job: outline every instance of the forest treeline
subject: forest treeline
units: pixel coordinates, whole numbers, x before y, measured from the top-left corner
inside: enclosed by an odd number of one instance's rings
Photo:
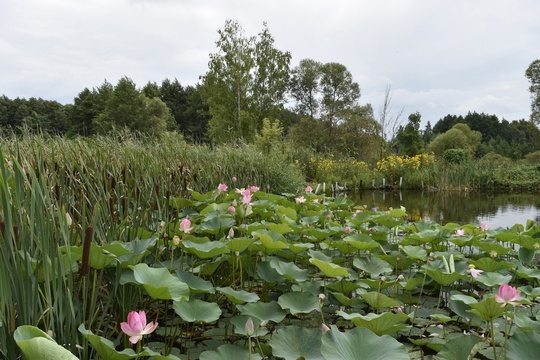
[[[11,99],[4,95],[0,97],[0,129],[4,136],[21,133],[43,133],[69,137],[103,135],[119,129],[127,129],[132,132],[155,136],[171,131],[181,133],[186,141],[197,144],[255,144],[264,151],[287,146],[318,154],[332,154],[372,164],[390,154],[412,156],[429,151],[441,156],[450,149],[448,158],[461,157],[479,158],[491,154],[517,160],[540,149],[540,132],[536,124],[540,78],[540,60],[534,61],[525,74],[530,81],[533,112],[530,119],[502,120],[494,114],[470,112],[466,116],[449,114],[432,125],[430,121],[421,129],[421,113],[415,112],[405,117],[402,112],[391,113],[391,89],[387,88],[382,104],[375,112],[372,104],[360,104],[360,86],[345,65],[336,62],[322,63],[312,59],[303,59],[295,67],[291,66],[291,53],[274,48],[274,40],[265,23],[258,36],[246,36],[240,24],[230,19],[218,32],[217,51],[211,54],[207,73],[201,76],[199,84],[184,86],[176,79],[165,79],[160,83],[150,82],[140,87],[128,77],[123,77],[114,85],[105,80],[99,87],[83,89],[69,105],[39,98],[19,98]]]

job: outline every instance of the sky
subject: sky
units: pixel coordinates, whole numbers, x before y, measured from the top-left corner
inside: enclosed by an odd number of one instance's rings
[[[403,121],[412,113],[420,112],[424,126],[428,120],[433,125],[446,115],[465,115],[469,112],[487,113],[509,121],[529,118],[531,100],[525,71],[533,61],[540,58],[540,1],[536,0],[325,0],[0,0],[0,94],[12,99],[36,97],[68,104],[85,88],[97,88],[106,80],[114,85],[122,77],[128,76],[141,88],[150,81],[160,84],[165,79],[177,79],[183,85],[195,85],[208,69],[209,54],[216,52],[217,31],[223,28],[227,19],[237,20],[248,36],[258,35],[265,21],[278,49],[292,53],[292,68],[304,58],[324,62],[337,62],[345,65],[361,88],[360,104],[372,104],[376,116],[383,102],[386,88],[390,87],[392,97],[390,115],[402,113]]]

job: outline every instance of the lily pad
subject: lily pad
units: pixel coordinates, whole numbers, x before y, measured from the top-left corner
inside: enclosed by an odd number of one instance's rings
[[[275,335],[273,335],[270,341],[273,355],[279,357],[286,359],[324,360],[325,359],[320,352],[322,331],[318,328],[306,328],[294,325],[283,328],[280,328]]]
[[[379,336],[367,329],[359,327],[343,333],[333,324],[329,329],[322,337],[321,352],[326,359],[339,360],[385,360],[389,359],[396,360],[409,360],[408,352],[406,348],[394,338],[388,335]]]
[[[288,310],[294,315],[303,314],[307,314],[319,308],[319,298],[310,293],[304,292],[292,292],[281,295],[278,300],[279,305],[284,309]]]
[[[256,302],[260,299],[257,294],[248,292],[244,290],[235,290],[230,287],[219,287],[215,289],[222,293],[234,304],[242,304],[248,302]]]
[[[191,299],[188,301],[174,301],[172,306],[175,311],[184,321],[191,322],[198,322],[209,323],[218,320],[222,313],[222,312],[218,304],[206,302],[198,299]]]
[[[349,271],[345,268],[338,265],[330,262],[326,262],[312,257],[309,261],[314,265],[318,267],[325,276],[329,277],[346,276],[350,276]]]
[[[200,360],[233,360],[246,359],[250,358],[249,349],[230,344],[225,344],[220,346],[214,351],[206,351],[202,352],[200,356]],[[251,354],[251,359],[256,360],[262,359],[259,354]]]

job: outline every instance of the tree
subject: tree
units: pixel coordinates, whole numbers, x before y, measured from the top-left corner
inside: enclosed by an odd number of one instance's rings
[[[322,96],[321,103],[322,118],[330,125],[334,125],[343,119],[343,111],[354,108],[357,104],[360,94],[360,88],[358,83],[354,82],[351,74],[344,65],[337,63],[325,63],[321,69],[322,73],[320,83]]]
[[[428,146],[427,150],[433,152],[437,155],[442,156],[445,151],[449,149],[465,149],[474,154],[482,139],[482,135],[480,132],[471,130],[468,125],[462,123],[458,123],[449,130],[442,134],[437,135],[434,139]]]
[[[279,148],[282,143],[281,140],[283,132],[283,129],[279,120],[272,121],[267,118],[265,118],[260,132],[255,135],[255,146],[261,151],[266,154],[270,153],[272,149],[277,150],[281,150]]]
[[[399,110],[395,115],[391,115],[391,111],[392,107],[391,103],[392,99],[391,87],[387,86],[385,90],[385,94],[383,102],[379,109],[379,117],[378,122],[379,128],[378,136],[380,144],[379,149],[379,157],[383,158],[385,154],[387,146],[391,148],[400,125],[402,121],[401,119],[404,109]]]
[[[531,63],[527,70],[525,74],[531,84],[529,88],[531,95],[531,114],[530,118],[535,124],[540,125],[540,58]]]
[[[419,112],[415,112],[417,113],[410,114],[408,118],[408,122],[405,127],[401,127],[396,136],[396,146],[400,154],[409,156],[413,156],[418,154],[422,152],[424,147],[424,143],[420,132],[420,128],[421,116]]]
[[[344,112],[343,117],[343,121],[337,125],[334,137],[330,139],[336,151],[349,157],[368,163],[372,163],[376,158],[378,154],[378,147],[377,132],[378,128],[377,121],[374,119],[372,106],[368,104],[364,106],[359,106],[355,108]]]
[[[237,21],[227,20],[223,29],[218,31],[219,39],[215,42],[219,52],[210,55],[209,70],[202,78],[204,99],[208,105],[211,118],[209,122],[209,133],[212,140],[219,143],[234,141],[240,139],[248,142],[252,141],[257,129],[261,126],[263,117],[271,117],[278,112],[284,101],[285,90],[289,79],[289,70],[290,54],[276,49],[273,44],[274,40],[270,34],[265,23],[263,30],[258,37],[246,37],[241,26]]]
[[[104,110],[99,114],[95,120],[97,131],[101,133],[107,133],[114,129],[121,129],[126,128],[134,132],[152,135],[159,135],[174,124],[174,119],[170,110],[163,101],[156,97],[151,99],[140,93],[135,84],[131,79],[124,77],[119,80],[112,93],[106,102]]]
[[[295,110],[302,116],[307,116],[313,119],[317,117],[320,106],[320,90],[319,83],[322,73],[321,71],[322,65],[321,63],[310,59],[304,59],[300,61],[299,65],[292,70],[292,75],[290,89],[291,95],[296,102]]]

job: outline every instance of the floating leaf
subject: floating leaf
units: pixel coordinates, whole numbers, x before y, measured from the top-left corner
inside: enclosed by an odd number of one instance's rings
[[[503,269],[508,268],[513,268],[516,266],[510,262],[501,260],[496,260],[489,257],[484,257],[475,261],[473,260],[470,261],[471,264],[475,265],[475,268],[482,270],[486,272],[496,272]]]
[[[328,262],[323,261],[315,258],[311,258],[309,261],[314,265],[318,267],[324,275],[329,277],[346,276],[350,276],[350,274],[347,269],[336,264],[335,264]]]
[[[319,308],[319,298],[310,293],[304,292],[291,292],[282,295],[278,298],[278,302],[280,306],[284,309],[288,310],[294,315],[303,314],[307,314]]]
[[[265,248],[269,250],[273,250],[284,249],[288,248],[285,237],[281,234],[274,231],[264,230],[259,230],[252,233],[253,236],[258,238]]]
[[[441,360],[468,360],[473,359],[479,348],[479,344],[483,341],[480,337],[473,335],[462,335],[447,342],[443,347],[437,354],[434,359]]]
[[[24,355],[26,359],[58,360],[76,360],[79,358],[76,357],[69,351],[60,345],[43,331],[36,327],[28,325],[18,326],[13,335],[15,341]]]
[[[272,355],[286,359],[324,360],[325,359],[320,352],[322,331],[318,328],[306,328],[294,325],[281,328],[272,337],[270,341],[270,345],[272,348]]]
[[[240,306],[239,304],[237,307],[242,315],[249,317],[253,317],[266,322],[271,321],[279,323],[284,319],[287,314],[279,304],[275,301],[265,303],[265,302],[258,301],[254,303],[249,303],[245,305]]]
[[[179,315],[184,321],[191,322],[198,322],[209,323],[218,320],[222,313],[222,312],[218,304],[206,302],[198,299],[191,299],[188,301],[174,301],[172,306],[178,316]]]
[[[504,275],[497,273],[487,273],[485,272],[478,275],[475,280],[484,285],[488,287],[492,287],[503,284],[508,284],[511,280],[512,279],[512,275]]]
[[[322,337],[321,352],[326,359],[339,360],[384,360],[388,359],[397,360],[408,360],[410,359],[406,348],[394,338],[388,335],[378,336],[369,330],[364,328],[359,327],[343,333],[333,324],[328,331]]]
[[[528,331],[524,332],[520,331],[516,331],[508,341],[507,355],[508,359],[538,359],[538,350],[540,347],[540,335],[534,332]]]
[[[233,360],[246,359],[250,358],[249,349],[230,344],[225,344],[220,346],[214,351],[206,351],[202,352],[200,356],[200,360]],[[259,354],[251,354],[251,360],[258,360],[262,359]]]
[[[450,273],[445,273],[439,270],[425,270],[429,277],[430,277],[436,282],[441,285],[446,286],[455,282],[460,279],[465,278],[465,276],[461,274],[456,272]]]
[[[192,294],[203,293],[211,293],[211,294],[215,293],[215,289],[211,282],[207,281],[202,278],[191,273],[180,270],[176,270],[176,274],[180,280],[188,285]]]
[[[374,256],[367,256],[369,257],[357,258],[354,259],[353,264],[356,268],[360,269],[369,274],[373,277],[377,277],[381,274],[387,273],[391,273],[393,270],[391,266],[385,261],[378,258]]]
[[[468,312],[472,313],[477,315],[485,321],[491,321],[503,315],[504,313],[504,309],[500,303],[496,302],[495,298],[491,296],[487,296],[481,301],[477,303],[472,303],[468,305],[472,308]]]
[[[170,274],[166,268],[150,268],[145,262],[131,267],[132,269],[132,276],[122,274],[120,281],[121,285],[127,282],[134,282],[137,284],[142,286],[152,298],[156,299],[181,301],[189,299],[189,287],[178,278]]]
[[[247,292],[244,290],[235,290],[230,287],[219,287],[215,289],[222,293],[234,304],[242,304],[248,302],[255,302],[260,299],[258,295],[254,293]]]
[[[186,251],[197,256],[199,259],[203,259],[214,258],[222,254],[225,254],[230,252],[229,248],[223,243],[218,241],[209,241],[201,243],[197,243],[189,240],[184,240],[182,244]]]
[[[409,320],[409,316],[403,313],[399,313],[385,312],[381,314],[369,313],[365,316],[360,314],[349,314],[342,311],[338,311],[335,313],[352,322],[357,326],[366,328],[378,335],[393,334],[398,331],[408,327],[403,322]]]
[[[307,281],[310,277],[308,269],[301,269],[292,262],[286,262],[275,259],[270,260],[270,266],[276,270],[279,274],[283,276],[288,280],[292,281],[301,282]]]
[[[378,310],[378,309],[401,306],[399,302],[379,292],[367,292],[369,293],[360,294],[365,301],[373,308]]]

